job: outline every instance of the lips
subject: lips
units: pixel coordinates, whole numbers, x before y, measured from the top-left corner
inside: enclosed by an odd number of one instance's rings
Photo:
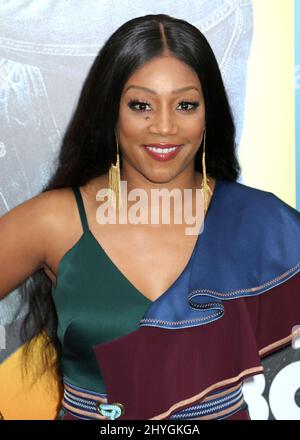
[[[170,144],[146,144],[148,145],[143,145],[143,146],[149,155],[154,159],[158,161],[166,161],[171,159],[175,157],[178,153],[179,152],[182,145]]]
[[[144,146],[150,147],[149,146],[157,148],[170,148],[178,146],[181,146],[178,144],[171,144],[163,143],[160,143],[156,144],[148,144]]]

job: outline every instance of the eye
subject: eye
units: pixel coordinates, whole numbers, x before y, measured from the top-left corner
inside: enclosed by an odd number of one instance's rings
[[[187,111],[187,112],[195,110],[199,105],[199,102],[197,101],[181,101],[180,104],[181,106],[181,104],[188,105],[192,106],[192,108],[186,109],[182,111]]]
[[[150,105],[149,103],[142,101],[134,100],[130,100],[128,104],[128,105],[132,110],[137,111],[143,112],[148,110],[142,109],[138,109],[134,107],[137,106],[141,106]]]
[[[145,110],[145,108],[141,109],[137,109],[136,106],[144,107],[148,105],[149,107],[150,105],[148,102],[144,101],[134,100],[130,100],[128,104],[129,108],[130,108],[135,111],[139,112],[143,112],[148,111],[150,110]],[[193,108],[186,108],[179,111],[187,112],[190,112],[196,110],[196,109],[199,105],[199,102],[197,101],[182,101],[178,104],[181,105],[190,106]]]

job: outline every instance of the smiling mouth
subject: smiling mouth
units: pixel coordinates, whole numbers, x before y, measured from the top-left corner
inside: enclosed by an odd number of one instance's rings
[[[180,149],[183,145],[179,145],[166,148],[156,147],[148,145],[142,145],[145,149],[153,159],[160,161],[163,161],[171,159],[175,157],[178,153]]]

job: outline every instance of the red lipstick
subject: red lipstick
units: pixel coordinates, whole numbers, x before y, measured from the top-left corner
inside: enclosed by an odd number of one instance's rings
[[[175,157],[178,153],[183,144],[179,145],[177,144],[173,144],[159,143],[157,144],[151,144],[143,145],[143,146],[151,157],[156,160],[161,161],[166,161],[171,159]]]

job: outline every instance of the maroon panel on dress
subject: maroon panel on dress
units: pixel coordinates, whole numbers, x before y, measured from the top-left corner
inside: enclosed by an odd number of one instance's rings
[[[257,296],[236,298],[231,300],[223,301],[225,312],[222,318],[204,325],[179,329],[167,329],[156,327],[141,326],[136,331],[117,339],[94,347],[101,374],[107,387],[108,403],[121,402],[125,408],[125,414],[118,419],[168,419],[172,413],[198,403],[212,391],[233,385],[246,378],[263,372],[261,361],[261,350],[274,343],[273,351],[290,343],[292,327],[300,323],[300,272],[287,281]]]

